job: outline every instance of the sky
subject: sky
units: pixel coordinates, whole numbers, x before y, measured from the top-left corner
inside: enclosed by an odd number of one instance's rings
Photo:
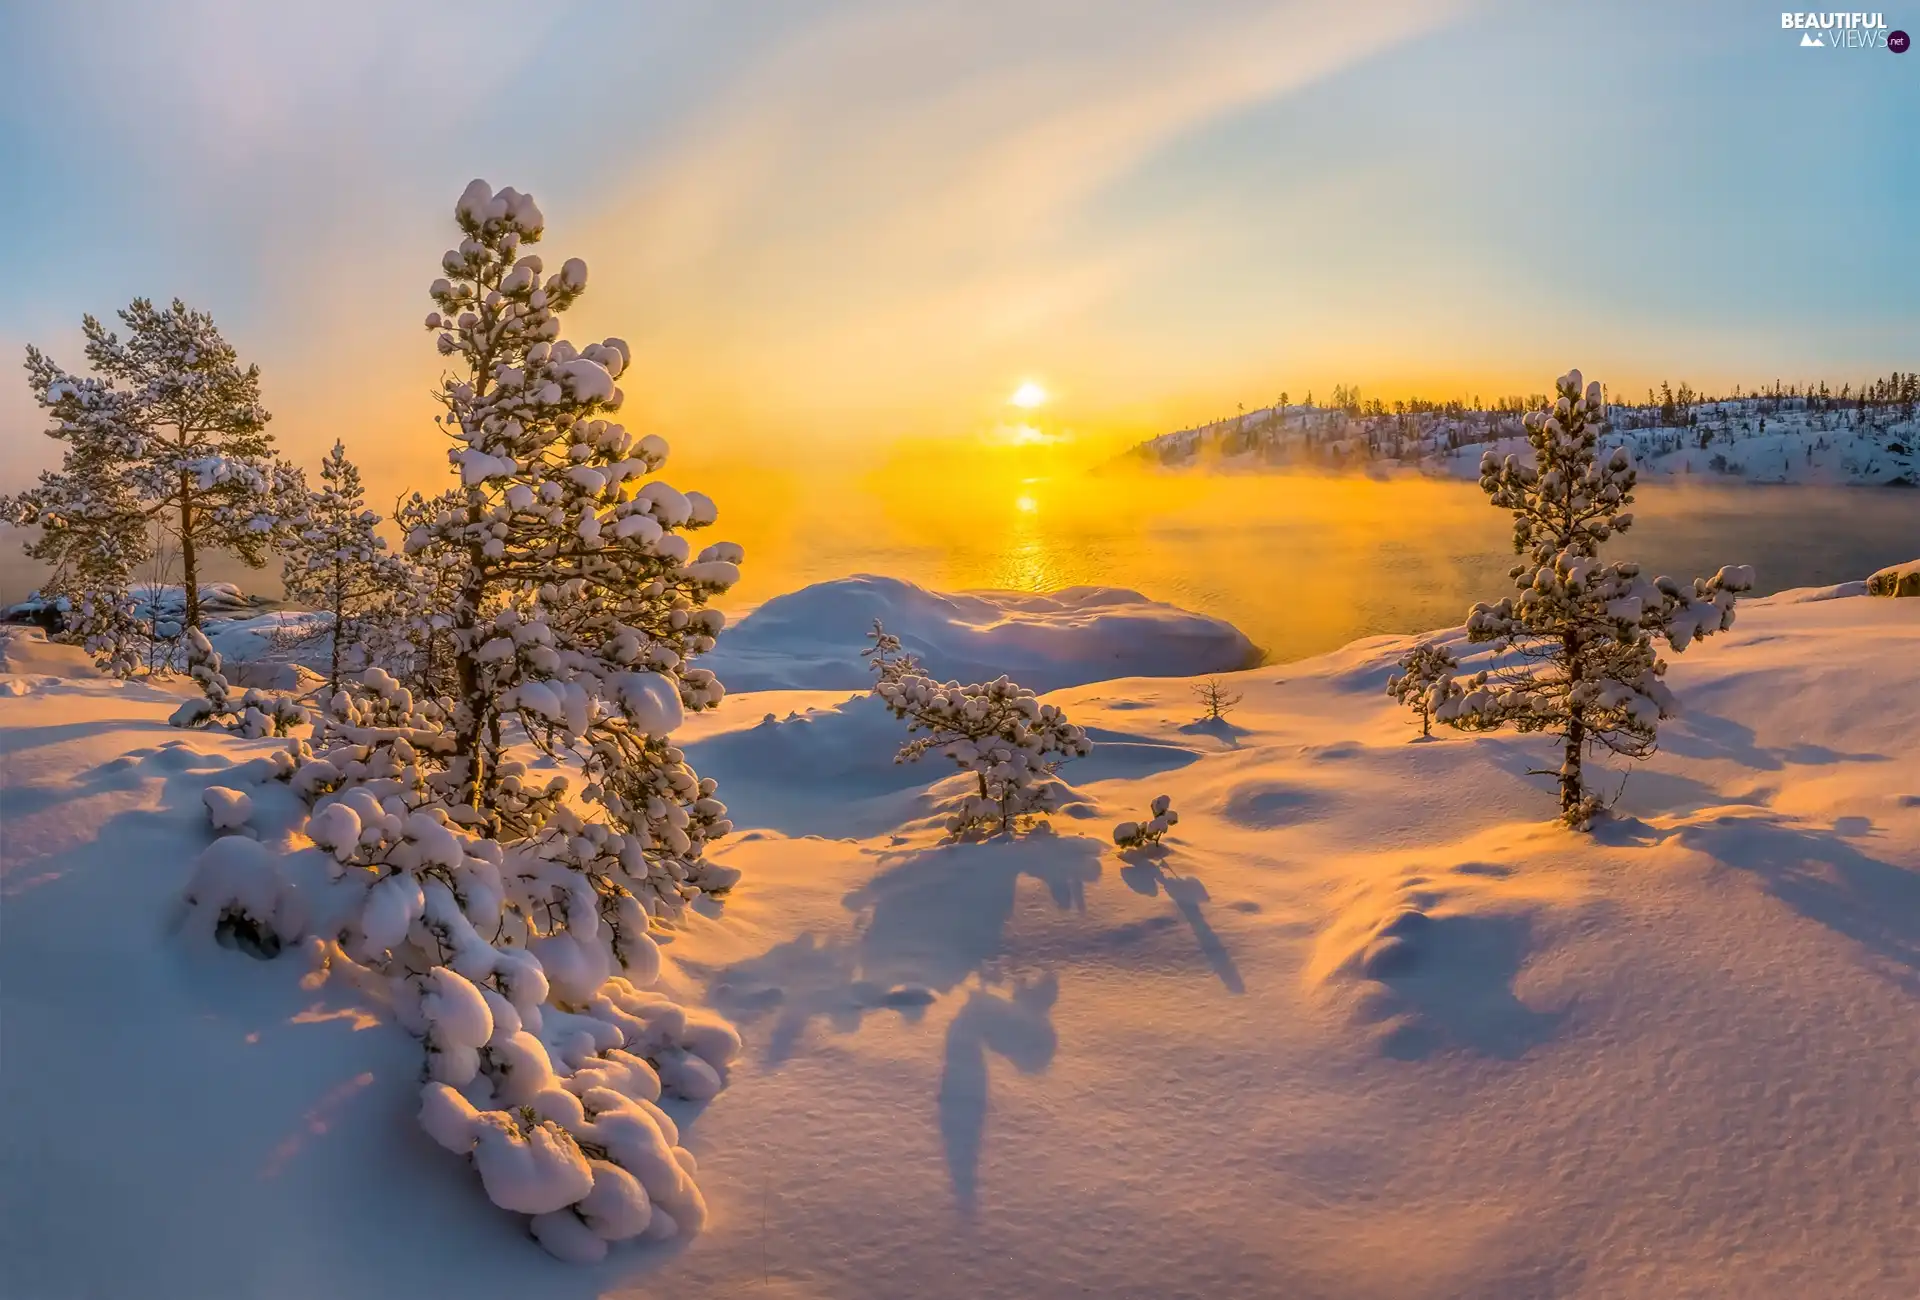
[[[1349,0],[1343,3],[806,3],[220,3],[68,2],[0,7],[0,219],[10,275],[0,298],[0,351],[37,343],[77,368],[80,315],[176,294],[212,312],[243,357],[260,363],[277,436],[303,462],[342,437],[379,494],[440,483],[445,452],[431,421],[439,362],[422,322],[457,195],[474,175],[533,192],[547,215],[547,257],[584,256],[593,277],[568,334],[632,342],[626,420],[702,463],[771,468],[846,464],[910,444],[985,456],[1019,424],[1090,450],[1343,382],[1384,396],[1537,393],[1572,364],[1628,393],[1669,379],[1707,388],[1814,377],[1856,379],[1920,361],[1920,54],[1804,48],[1762,4]],[[23,381],[0,381],[0,488],[16,486],[58,456]],[[1049,396],[1029,413],[1005,400],[1029,382]],[[1920,32],[1920,0],[1888,22]]]

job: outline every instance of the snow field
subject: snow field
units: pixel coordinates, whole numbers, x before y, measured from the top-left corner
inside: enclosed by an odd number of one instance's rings
[[[22,631],[0,641],[0,684],[34,683],[0,704],[6,763],[0,1018],[13,1042],[62,1045],[58,1072],[0,1055],[5,1097],[42,1122],[9,1128],[0,1155],[35,1178],[6,1187],[0,1246],[34,1294],[327,1295],[443,1286],[449,1270],[482,1295],[735,1294],[773,1278],[800,1295],[1227,1295],[1908,1296],[1920,1275],[1910,1238],[1915,969],[1920,969],[1920,782],[1911,763],[1920,602],[1862,598],[1850,587],[1743,602],[1737,626],[1675,664],[1668,683],[1684,709],[1592,837],[1554,826],[1545,737],[1420,734],[1383,688],[1415,638],[1376,638],[1319,659],[1230,676],[1243,700],[1224,724],[1200,725],[1187,680],[1095,681],[1047,695],[1095,744],[1060,770],[1066,802],[1049,827],[1006,842],[951,843],[942,820],[967,776],[890,762],[903,728],[871,699],[838,692],[739,694],[676,733],[694,764],[721,777],[742,827],[715,854],[742,882],[720,910],[687,909],[597,1004],[482,988],[458,958],[420,980],[374,978],[352,952],[396,933],[336,851],[368,830],[408,838],[376,797],[305,800],[274,740],[167,729],[177,692],[95,676],[77,652]],[[1166,796],[1181,820],[1153,853],[1116,854],[1107,830]],[[145,1095],[174,1122],[128,1129],[114,1062],[129,1050],[150,1061]],[[113,982],[33,977],[72,966],[75,941],[117,954]],[[705,1229],[690,1249],[606,1251],[668,1226]],[[297,948],[345,932],[316,966],[293,952],[256,964],[267,935]],[[211,842],[220,789],[246,796],[250,815]],[[551,986],[592,980],[591,961],[539,956]],[[431,910],[425,885],[396,900],[408,945]],[[1485,654],[1455,630],[1436,635],[1473,673]],[[561,1274],[500,1213],[552,1253],[599,1266]],[[114,1222],[115,1253],[87,1249],[95,1222]],[[204,1262],[244,1240],[250,1250],[210,1278]],[[189,898],[178,934],[154,923]],[[474,1067],[477,1041],[508,1068]]]

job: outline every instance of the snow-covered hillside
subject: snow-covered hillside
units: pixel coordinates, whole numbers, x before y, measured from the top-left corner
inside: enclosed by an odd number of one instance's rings
[[[1907,1299],[1920,1292],[1920,1125],[1920,764],[1920,600],[1869,598],[1855,585],[1743,603],[1736,628],[1676,661],[1669,680],[1686,710],[1591,838],[1553,823],[1549,743],[1527,736],[1415,738],[1418,727],[1381,693],[1404,637],[1226,679],[1244,698],[1223,723],[1200,723],[1190,681],[1060,669],[1081,683],[1048,696],[1095,740],[1053,825],[1009,841],[947,843],[938,820],[965,782],[943,764],[893,765],[902,725],[847,689],[737,692],[677,733],[701,772],[718,778],[738,829],[713,852],[743,883],[661,931],[661,992],[731,1019],[747,1044],[717,1099],[674,1106],[712,1213],[704,1234],[682,1245],[638,1245],[586,1269],[549,1259],[418,1126],[420,1047],[376,1001],[286,954],[265,963],[180,931],[177,899],[211,830],[206,788],[244,785],[281,742],[173,730],[163,722],[188,688],[115,681],[29,629],[6,632],[0,660],[0,1097],[13,1119],[0,1134],[0,1290],[25,1297],[641,1296],[1305,1296],[1387,1300],[1480,1296]],[[1183,816],[1161,851],[1121,855],[1108,830],[1165,791]],[[956,644],[949,610],[894,601],[889,626],[934,651]],[[797,619],[797,658],[821,662],[842,632]]]
[[[1687,404],[1610,407],[1613,428],[1605,445],[1631,448],[1644,478],[1784,484],[1920,486],[1920,424],[1907,404],[1843,406],[1838,398],[1754,397]],[[1242,472],[1299,466],[1374,471],[1412,468],[1459,477],[1476,478],[1483,453],[1527,455],[1518,409],[1433,408],[1420,403],[1421,409],[1394,412],[1291,406],[1265,409],[1151,439],[1134,450],[1139,457],[1172,468],[1196,467]]]

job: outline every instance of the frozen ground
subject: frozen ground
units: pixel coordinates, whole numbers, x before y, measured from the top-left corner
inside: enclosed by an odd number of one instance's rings
[[[0,1292],[30,1300],[94,1297],[542,1296],[1055,1297],[1835,1297],[1906,1300],[1920,1292],[1920,780],[1920,600],[1866,598],[1855,586],[1743,604],[1736,629],[1677,660],[1670,678],[1688,711],[1626,785],[1616,819],[1589,839],[1551,825],[1544,741],[1510,736],[1414,741],[1415,727],[1380,692],[1403,639],[1366,640],[1322,658],[1232,676],[1245,698],[1227,724],[1197,725],[1189,681],[1084,674],[1053,696],[1097,741],[1053,827],[1008,843],[942,844],[935,814],[956,788],[939,763],[891,765],[900,725],[843,688],[738,693],[680,733],[701,772],[718,777],[740,829],[718,855],[747,874],[731,899],[666,935],[665,990],[731,1017],[748,1042],[727,1089],[687,1128],[713,1221],[685,1246],[624,1248],[593,1269],[551,1261],[415,1123],[419,1045],[339,987],[304,983],[302,965],[184,943],[169,927],[191,860],[211,837],[201,792],[275,744],[167,729],[177,691],[92,677],[74,653],[15,632],[0,653],[0,977]],[[1120,856],[1107,832],[1164,790],[1183,817],[1162,854]],[[933,642],[946,633],[893,603],[889,625]]]

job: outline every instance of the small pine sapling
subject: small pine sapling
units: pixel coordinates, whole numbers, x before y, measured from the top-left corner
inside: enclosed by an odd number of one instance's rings
[[[329,650],[327,685],[332,691],[340,688],[344,655],[351,649],[364,657],[370,626],[395,609],[406,588],[405,566],[388,552],[386,541],[377,535],[378,515],[366,507],[358,469],[345,455],[344,444],[337,440],[321,466],[319,486],[307,493],[299,513],[284,524],[283,581],[288,598],[307,602],[329,617],[325,632]]]
[[[1172,809],[1170,796],[1161,793],[1152,800],[1148,818],[1141,821],[1123,821],[1115,826],[1113,836],[1115,844],[1122,849],[1136,849],[1157,845],[1168,831],[1179,822],[1178,813]]]
[[[1242,700],[1243,696],[1238,693],[1230,692],[1217,677],[1209,677],[1192,689],[1203,708],[1203,721],[1224,721],[1228,712]]]
[[[1398,671],[1389,678],[1386,689],[1387,695],[1416,711],[1421,721],[1423,739],[1431,736],[1431,722],[1436,713],[1446,702],[1460,698],[1462,689],[1456,678],[1460,663],[1447,647],[1437,642],[1421,642],[1398,660]]]
[[[1034,693],[1003,676],[984,684],[939,683],[919,671],[902,668],[890,676],[883,663],[873,692],[896,717],[907,720],[909,733],[919,733],[896,752],[895,762],[914,761],[936,748],[976,778],[977,788],[947,822],[954,835],[995,830],[1010,834],[1021,817],[1042,817],[1056,809],[1062,788],[1050,779],[1062,763],[1091,751],[1083,730],[1069,722],[1058,706],[1040,703]],[[897,649],[880,650],[891,638],[876,628],[874,651],[897,655]]]
[[[880,682],[896,681],[904,677],[919,674],[922,669],[918,657],[904,650],[898,637],[885,630],[882,620],[876,618],[867,638],[872,644],[860,653]]]

